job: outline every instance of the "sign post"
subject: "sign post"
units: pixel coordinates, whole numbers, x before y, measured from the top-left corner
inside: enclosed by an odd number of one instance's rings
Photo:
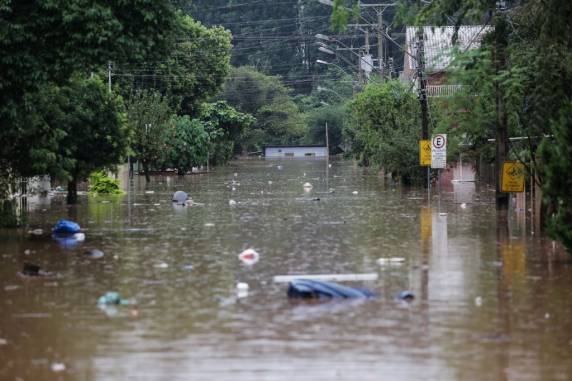
[[[445,134],[437,134],[433,136],[431,142],[431,168],[442,169],[446,168],[446,157],[447,135]]]
[[[524,192],[525,178],[525,169],[523,164],[516,162],[508,161],[503,162],[502,174],[501,187],[501,192],[508,193],[514,192],[515,193],[519,193]]]

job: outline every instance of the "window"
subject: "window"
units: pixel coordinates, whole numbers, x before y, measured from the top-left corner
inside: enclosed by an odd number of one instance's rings
[[[284,156],[289,157],[294,157],[294,153],[292,152],[286,152],[284,155]]]
[[[305,156],[308,157],[314,157],[315,155],[315,153],[305,153]]]

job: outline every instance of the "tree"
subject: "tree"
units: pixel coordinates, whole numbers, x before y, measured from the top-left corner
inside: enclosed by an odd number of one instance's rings
[[[306,131],[298,108],[290,94],[290,90],[279,82],[278,78],[265,75],[249,67],[241,67],[233,70],[231,75],[225,84],[219,98],[226,101],[240,112],[252,114],[256,118],[256,122],[246,130],[240,142],[243,150],[254,151],[260,151],[264,145],[273,144],[294,144],[300,141]]]
[[[255,118],[249,114],[241,113],[223,101],[219,101],[214,103],[206,103],[202,105],[198,113],[198,119],[202,122],[209,137],[209,163],[216,165],[226,164],[231,159],[234,154],[239,153],[240,146],[238,144],[242,137],[245,130],[249,128],[255,122]]]
[[[572,179],[569,174],[572,173],[572,101],[561,110],[559,119],[554,120],[552,124],[552,128],[554,135],[554,141],[545,140],[541,146],[540,151],[543,158],[543,167],[544,181],[543,188],[547,199],[553,209],[553,214],[548,220],[549,233],[556,239],[560,240],[572,254],[572,192],[570,192],[572,185]]]
[[[345,107],[342,105],[327,105],[313,110],[307,113],[305,117],[308,128],[306,139],[309,144],[326,144],[326,125],[327,123],[329,150],[331,154],[339,153],[341,149],[340,147],[342,143],[342,132],[347,113]]]
[[[149,172],[151,167],[155,167],[164,161],[165,149],[165,143],[162,138],[168,124],[174,113],[169,104],[168,99],[157,92],[150,90],[142,90],[134,92],[126,105],[129,125],[133,136],[131,147],[138,161],[141,162],[145,174],[146,182],[150,182],[150,177]]]
[[[122,98],[108,92],[106,85],[97,77],[86,79],[79,75],[73,77],[69,84],[51,89],[52,98],[43,100],[58,105],[54,109],[44,115],[51,125],[57,126],[61,133],[57,151],[58,164],[50,168],[51,175],[68,180],[68,203],[75,203],[77,199],[77,183],[85,179],[95,170],[107,169],[121,161],[127,150],[129,134]]]
[[[207,160],[209,136],[202,122],[196,119],[191,119],[188,115],[182,116],[174,116],[169,123],[169,128],[165,131],[164,140],[167,147],[167,152],[165,166],[178,169],[178,175],[183,175],[193,168],[205,164]]]
[[[0,139],[3,143],[0,147],[0,173],[9,171],[18,176],[28,176],[45,173],[54,163],[56,144],[57,126],[44,124],[23,124],[22,120],[28,118],[30,100],[39,96],[38,91],[52,83],[58,86],[66,85],[72,74],[76,72],[87,73],[100,71],[106,67],[109,61],[120,62],[131,60],[148,61],[159,60],[169,49],[175,37],[176,25],[175,9],[168,0],[147,1],[129,0],[119,2],[71,0],[67,1],[44,0],[35,2],[25,1],[0,1],[0,103]]]
[[[183,114],[193,115],[201,102],[214,95],[219,90],[230,70],[231,35],[227,30],[221,27],[207,27],[187,15],[179,15],[176,20],[179,27],[178,41],[169,53],[160,61],[156,63],[143,61],[121,64],[116,67],[118,81],[126,91],[137,90],[150,90],[157,91],[169,98],[171,106]]]
[[[349,104],[350,118],[344,130],[345,137],[351,145],[353,155],[363,164],[380,166],[387,172],[391,172],[396,178],[400,177],[404,183],[410,183],[422,177],[422,171],[418,164],[419,122],[420,118],[416,96],[397,81],[389,81],[382,84],[370,84]]]

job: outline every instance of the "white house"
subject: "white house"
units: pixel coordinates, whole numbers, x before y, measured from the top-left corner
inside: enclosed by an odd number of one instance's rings
[[[307,159],[318,158],[324,158],[328,156],[328,151],[326,146],[316,146],[308,145],[306,146],[266,146],[264,149],[264,154],[266,158],[303,158]]]

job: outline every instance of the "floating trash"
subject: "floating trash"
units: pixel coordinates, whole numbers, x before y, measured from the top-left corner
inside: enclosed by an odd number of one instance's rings
[[[96,249],[90,249],[92,250],[88,250],[83,253],[86,258],[95,259],[99,259],[104,257],[104,253],[100,250]]]
[[[395,264],[400,264],[404,262],[405,262],[405,258],[399,257],[392,257],[388,258],[380,258],[376,261],[378,265]]]
[[[353,191],[352,194],[354,195],[358,195],[358,191]]]
[[[283,168],[283,166],[282,165],[278,165],[277,168],[278,170],[282,170]]]
[[[270,179],[268,182],[268,185],[272,185],[273,183]]]
[[[181,268],[184,270],[191,271],[193,269],[193,265],[192,264],[189,264],[185,265]]]
[[[75,233],[73,236],[77,242],[81,242],[85,241],[86,236],[84,235],[86,234],[79,232],[81,233]]]
[[[290,282],[287,293],[288,297],[293,298],[311,299],[336,298],[372,298],[376,296],[376,294],[370,290],[354,288],[335,283],[306,279],[297,279]]]
[[[110,291],[112,292],[108,292],[99,298],[97,304],[100,305],[127,305],[132,304],[129,300],[121,298],[120,294],[118,292]]]
[[[237,205],[237,202],[235,200],[231,199],[229,201],[229,205],[232,206]]]
[[[366,273],[364,274],[319,274],[289,275],[282,275],[274,276],[273,281],[276,283],[285,283],[300,279],[312,280],[321,281],[374,281],[378,279],[378,273]]]
[[[75,247],[81,242],[85,241],[85,234],[83,233],[67,234],[57,233],[52,235],[52,238],[57,241],[60,246],[65,249],[70,249]]]
[[[474,301],[475,306],[480,307],[482,306],[483,302],[483,301],[482,297],[478,296],[477,296]]]
[[[461,203],[460,206],[462,209],[466,209],[467,205],[466,203]]]
[[[303,184],[303,187],[305,191],[307,191],[313,188],[313,185],[311,183],[307,182]]]
[[[405,291],[401,291],[397,296],[397,297],[399,300],[410,301],[414,300],[415,296],[413,292],[406,290]]]
[[[237,294],[237,298],[244,298],[248,296],[249,290],[249,286],[248,284],[243,282],[239,282],[236,286]]]
[[[28,276],[39,276],[40,274],[41,267],[38,265],[33,264],[29,263],[24,263],[23,269],[22,270],[22,274]]]
[[[0,346],[7,345],[8,341],[6,339],[0,338]]]
[[[205,223],[204,226],[207,227],[213,227],[216,225],[213,223]]]
[[[238,175],[239,174],[235,172],[234,175],[234,177],[237,177]]]
[[[145,194],[154,194],[155,192],[151,190],[147,190],[149,191],[145,191]]]
[[[259,253],[252,249],[247,249],[240,253],[238,257],[244,264],[248,265],[252,265],[258,262],[260,257]]]
[[[165,269],[169,267],[169,265],[168,264],[164,262],[161,262],[154,265],[155,268]]]
[[[44,233],[43,229],[36,229],[29,231],[29,234],[36,235],[38,236],[43,234]]]
[[[447,213],[443,212],[439,213],[439,216],[447,216]]]
[[[179,204],[184,204],[188,199],[189,198],[187,193],[183,191],[176,191],[173,196],[172,198],[172,202],[175,202]]]
[[[55,363],[51,364],[51,370],[54,372],[61,372],[66,370],[66,367],[64,363]]]
[[[68,220],[62,219],[57,222],[52,231],[53,233],[60,234],[72,234],[77,233],[81,231],[80,225],[75,222]]]

